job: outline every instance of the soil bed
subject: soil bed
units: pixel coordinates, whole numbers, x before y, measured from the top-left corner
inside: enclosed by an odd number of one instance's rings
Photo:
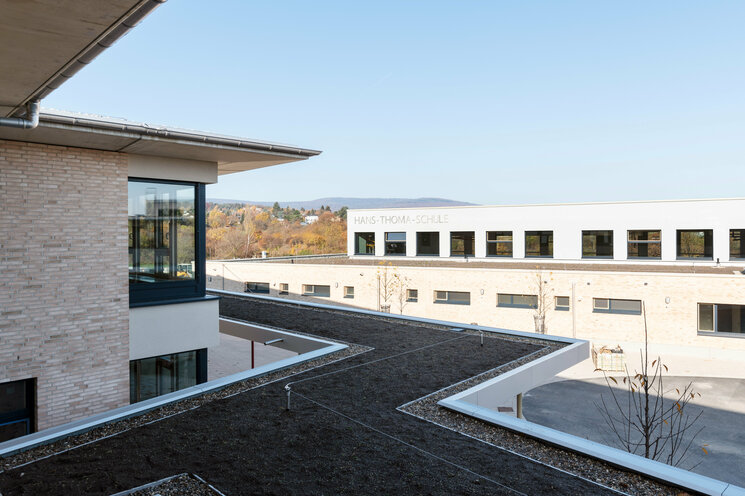
[[[546,342],[488,337],[481,348],[478,335],[341,312],[303,308],[296,305],[245,298],[222,297],[220,314],[374,348],[370,351],[237,394],[205,402],[196,408],[0,474],[0,490],[4,496],[16,494],[110,494],[183,472],[197,473],[227,495],[251,494],[614,494],[611,490],[397,410],[399,406],[545,348]],[[292,382],[292,408],[287,412],[285,384]]]

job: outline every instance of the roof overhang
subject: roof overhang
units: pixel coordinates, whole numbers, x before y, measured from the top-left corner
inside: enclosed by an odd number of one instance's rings
[[[0,127],[0,139],[84,148],[134,154],[204,161],[218,163],[218,175],[246,171],[301,160],[320,154],[320,151],[267,142],[252,140],[188,130],[136,123],[127,120],[56,111],[42,110],[38,127],[30,130]]]

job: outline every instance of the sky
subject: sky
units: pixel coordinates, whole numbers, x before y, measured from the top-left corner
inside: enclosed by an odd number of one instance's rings
[[[331,197],[439,197],[481,204],[503,204],[736,197],[745,196],[745,2],[419,1],[332,2],[326,1],[170,0],[43,102],[42,106],[289,144],[324,151],[310,160],[220,177],[219,184],[208,186],[207,197],[279,202]]]

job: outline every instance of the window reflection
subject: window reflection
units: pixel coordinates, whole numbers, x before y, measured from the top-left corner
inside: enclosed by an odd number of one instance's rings
[[[129,246],[129,275],[130,283],[150,283],[179,280],[194,280],[195,246],[195,185],[160,183],[130,180],[128,190]]]

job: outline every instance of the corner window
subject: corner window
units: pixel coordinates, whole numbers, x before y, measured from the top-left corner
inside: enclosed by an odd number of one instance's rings
[[[471,231],[469,232],[451,232],[451,256],[461,256],[465,257],[470,256],[474,256],[474,247],[475,233]]]
[[[130,402],[135,403],[203,383],[207,381],[207,349],[202,349],[173,354],[130,361]]]
[[[721,304],[708,304],[698,303],[698,328],[699,332],[707,332],[745,335],[745,305]]]
[[[525,231],[525,257],[540,257],[549,258],[553,257],[553,231]]]
[[[582,258],[613,258],[613,231],[607,230],[601,230],[599,231],[582,231]]]
[[[35,406],[36,388],[35,379],[29,379],[9,382],[0,384],[0,442],[2,442],[35,432]]]
[[[470,305],[470,292],[441,291],[434,291],[434,303],[447,304]]]
[[[279,288],[279,294],[281,295],[285,295],[289,294],[289,284],[287,283],[280,283]]]
[[[742,241],[745,236],[745,229],[731,229],[729,237],[730,249],[730,259],[745,259],[745,245]]]
[[[406,255],[406,232],[389,232],[385,234],[385,255]]]
[[[350,286],[345,286],[344,289],[344,298],[354,299],[354,287]]]
[[[302,293],[304,296],[325,297],[330,297],[330,285],[302,285]]]
[[[500,307],[518,308],[537,309],[537,295],[505,294],[500,294],[497,295],[497,306]]]
[[[375,255],[375,233],[355,233],[355,255]]]
[[[627,258],[661,259],[661,230],[628,230],[627,253]]]
[[[642,311],[641,306],[641,300],[610,299],[604,298],[593,298],[593,313],[600,313],[625,314],[637,315],[641,315]]]
[[[205,296],[204,218],[204,185],[194,183],[160,182],[130,178],[128,185],[128,235],[130,303]]]
[[[418,302],[418,290],[416,289],[407,289],[406,296],[406,301],[409,302]]]
[[[511,231],[488,231],[486,234],[486,238],[487,246],[486,255],[493,257],[513,257],[513,239]]]
[[[269,283],[267,282],[246,282],[245,285],[244,292],[249,293],[256,293],[269,294],[270,290]]]
[[[570,311],[570,297],[566,296],[555,296],[555,310],[560,311]]]
[[[440,239],[439,232],[417,232],[417,256],[439,256],[440,252],[440,245],[439,247]]]
[[[682,259],[706,259],[711,260],[713,257],[713,230],[677,230],[677,258]]]

